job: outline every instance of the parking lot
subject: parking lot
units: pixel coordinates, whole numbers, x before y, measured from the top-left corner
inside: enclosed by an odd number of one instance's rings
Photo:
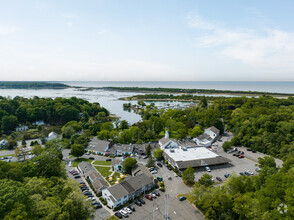
[[[136,211],[129,215],[129,219],[135,219],[133,220],[142,219],[146,220],[153,219],[153,214],[155,219],[164,219],[165,209],[166,208],[165,203],[165,195],[168,195],[168,216],[172,219],[181,219],[185,220],[185,219],[189,220],[191,219],[200,220],[204,219],[203,215],[186,200],[181,202],[177,197],[178,194],[186,194],[193,189],[185,185],[180,177],[175,177],[173,171],[169,171],[166,167],[162,166],[164,167],[158,169],[158,173],[153,176],[159,176],[163,178],[165,185],[165,192],[158,191],[161,195],[152,201],[144,198],[146,204],[140,207],[137,205],[133,205],[136,209]],[[168,177],[172,177],[172,180],[168,180]]]

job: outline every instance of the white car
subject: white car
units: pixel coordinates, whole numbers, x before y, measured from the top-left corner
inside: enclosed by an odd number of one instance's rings
[[[155,170],[151,171],[151,174],[155,174],[159,173]]]
[[[211,169],[207,166],[205,167],[206,171],[211,172]]]
[[[254,175],[255,174],[251,171],[249,170],[247,171],[250,175]]]
[[[130,209],[126,207],[127,208],[122,209],[125,211],[130,214],[132,213],[131,209]]]
[[[120,212],[124,217],[128,217],[128,213],[126,211],[122,210],[120,210]]]

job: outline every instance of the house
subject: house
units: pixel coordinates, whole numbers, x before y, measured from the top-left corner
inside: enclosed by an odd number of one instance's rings
[[[205,129],[204,133],[200,135],[193,139],[196,143],[197,145],[207,147],[211,146],[214,141],[218,138],[220,133],[219,129],[218,129],[213,126],[212,127]]]
[[[8,141],[5,139],[4,139],[0,141],[0,148],[4,148],[8,145]]]
[[[50,141],[54,139],[58,138],[60,137],[56,134],[58,133],[56,133],[52,131],[53,132],[50,132],[47,138],[47,141]]]
[[[134,199],[154,187],[154,182],[151,178],[144,174],[139,175],[128,178],[122,182],[102,190],[102,194],[103,198],[107,201],[107,205],[112,208],[115,208],[119,206],[123,205],[129,201]]]
[[[107,188],[109,186],[107,182],[104,179],[91,164],[83,161],[78,165],[78,169],[82,175],[91,182],[93,187],[96,192],[97,193],[101,193],[103,189]]]
[[[40,121],[36,121],[31,124],[33,125],[38,126],[41,125],[39,126],[45,125],[45,122],[42,120],[38,120]]]
[[[153,179],[154,178],[153,176],[147,168],[143,164],[139,163],[138,163],[132,168],[131,172],[132,176],[136,176],[139,175],[144,174],[149,177]]]
[[[174,148],[178,147],[178,145],[176,141],[176,140],[171,139],[169,138],[169,134],[167,130],[165,133],[165,137],[164,137],[159,140],[159,144],[161,149]]]
[[[113,159],[112,162],[112,167],[114,172],[118,172],[122,173],[123,171],[123,165],[121,160],[119,160]]]
[[[124,144],[118,145],[120,144],[116,144],[112,146],[111,146],[108,151],[110,155],[121,156],[125,155],[129,155],[133,153],[133,145],[131,144]]]
[[[28,126],[24,125],[20,125],[22,126],[18,126],[16,129],[17,132],[22,131],[27,131],[29,129]]]
[[[111,143],[110,142],[105,140],[100,140],[96,138],[98,137],[94,137],[90,142],[87,148],[88,151],[92,151],[92,152],[97,154],[99,153],[105,155],[105,154],[109,154],[109,149],[111,145]]]

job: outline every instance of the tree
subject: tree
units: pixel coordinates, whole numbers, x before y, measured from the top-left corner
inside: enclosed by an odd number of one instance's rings
[[[75,133],[75,129],[71,126],[63,126],[62,129],[62,137],[65,138],[69,138]]]
[[[32,154],[37,156],[41,154],[46,150],[39,145],[35,145],[32,150]]]
[[[188,133],[190,137],[196,137],[202,134],[203,132],[203,130],[199,127],[201,126],[196,126],[192,129],[189,129]]]
[[[57,112],[63,122],[67,122],[75,120],[78,120],[79,118],[79,113],[80,113],[78,109],[72,106],[68,105],[66,106],[64,106],[60,108],[58,112]]]
[[[232,145],[231,142],[225,141],[222,146],[222,147],[225,152],[231,149]]]
[[[120,124],[119,128],[123,130],[126,129],[130,128],[129,127],[128,122],[126,120],[122,120],[120,123]]]
[[[146,166],[149,167],[154,167],[155,166],[155,162],[152,157],[153,156],[149,156],[147,162]]]
[[[194,184],[195,175],[194,174],[194,169],[190,166],[188,166],[186,170],[183,172],[182,177],[183,180],[185,184],[189,184],[190,185]]]
[[[72,155],[78,158],[79,157],[83,156],[85,152],[84,146],[81,144],[73,144],[71,147],[71,155]]]
[[[126,158],[124,162],[123,169],[125,172],[125,173],[129,173],[130,174],[133,167],[136,165],[137,161],[135,158],[127,157],[129,158]]]
[[[23,159],[24,162],[26,159],[26,155],[27,157],[28,152],[26,151],[24,146],[19,146],[21,147],[17,147],[15,150],[15,154],[18,158],[19,160]]]
[[[16,117],[12,115],[8,116],[3,116],[2,121],[2,128],[5,133],[6,131],[6,133],[15,129],[18,123],[18,121],[17,117]]]
[[[22,142],[22,146],[26,147],[27,145],[26,141],[24,136],[23,135]]]
[[[163,158],[163,150],[160,148],[158,148],[154,150],[153,153],[154,156],[156,160],[162,160]]]
[[[17,142],[12,136],[8,136],[7,140],[8,142],[8,146],[7,144],[8,149],[13,149],[16,145],[17,147]]]
[[[211,175],[205,174],[200,178],[199,183],[199,184],[204,185],[207,187],[212,185],[213,184],[212,177]]]
[[[152,145],[148,144],[145,149],[145,154],[146,152],[147,157],[150,157],[151,153],[151,146]]]
[[[101,129],[101,130],[105,130],[109,131],[113,130],[114,126],[111,122],[106,122],[102,124]]]

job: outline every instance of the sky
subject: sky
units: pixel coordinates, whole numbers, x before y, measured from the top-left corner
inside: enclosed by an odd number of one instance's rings
[[[0,0],[0,81],[294,81],[294,0],[248,0],[244,1],[224,0],[118,0]]]

